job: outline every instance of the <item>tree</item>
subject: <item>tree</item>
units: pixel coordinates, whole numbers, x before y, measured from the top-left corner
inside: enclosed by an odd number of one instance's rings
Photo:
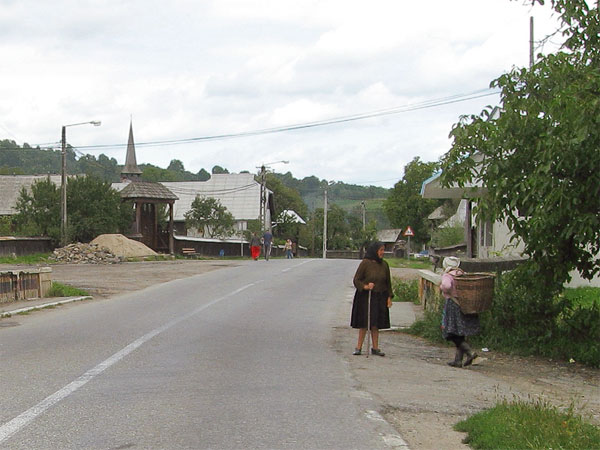
[[[232,214],[228,212],[225,206],[221,205],[219,200],[212,198],[204,198],[197,196],[193,202],[189,211],[185,213],[186,226],[195,228],[203,233],[208,233],[210,237],[225,237],[230,236],[233,232],[234,218]]]
[[[56,185],[48,179],[43,179],[34,183],[31,187],[31,194],[24,188],[22,188],[15,207],[17,212],[14,218],[15,227],[18,234],[24,235],[49,237],[57,243],[60,239],[60,229],[61,225],[60,216],[60,191]]]
[[[575,268],[585,278],[590,279],[600,272],[600,105],[600,20],[598,9],[590,9],[585,0],[552,0],[552,6],[561,16],[565,40],[563,51],[547,56],[540,55],[532,68],[517,68],[493,81],[491,85],[500,89],[502,105],[499,116],[489,106],[480,115],[463,116],[452,130],[453,144],[451,150],[442,158],[443,182],[447,185],[456,182],[463,186],[467,183],[481,183],[488,189],[485,197],[477,199],[477,215],[490,220],[504,220],[516,239],[524,241],[525,252],[537,267],[545,288],[558,290],[569,277],[568,273]]]
[[[112,188],[110,183],[94,176],[78,176],[69,180],[67,187],[68,225],[68,235],[70,241],[89,242],[99,235],[117,233],[126,231],[130,227],[132,219],[132,207],[130,203],[124,203],[121,198],[119,192]]]
[[[434,200],[423,199],[420,194],[422,183],[434,173],[438,166],[435,162],[426,163],[421,161],[419,157],[415,157],[412,161],[405,166],[402,180],[396,183],[389,196],[384,202],[384,209],[390,221],[392,227],[404,229],[409,226],[412,228],[415,234],[414,241],[423,243],[429,241],[429,227],[427,223],[427,218],[441,202]]]
[[[208,181],[211,177],[210,173],[208,173],[203,167],[197,174],[198,180],[201,181]]]
[[[177,159],[172,159],[167,169],[168,170],[175,172],[184,173],[185,171],[184,165],[182,161]]]
[[[228,174],[229,172],[228,170],[218,165],[215,165],[212,169],[212,174]]]
[[[132,215],[131,205],[122,203],[119,193],[111,187],[110,183],[103,181],[96,177],[79,176],[68,180],[67,189],[68,223],[67,233],[70,241],[88,242],[100,234],[123,232],[130,226]],[[47,178],[33,183],[30,194],[23,188],[17,201],[15,221],[18,232],[22,234],[39,235],[50,237],[57,243],[60,238],[60,189]]]

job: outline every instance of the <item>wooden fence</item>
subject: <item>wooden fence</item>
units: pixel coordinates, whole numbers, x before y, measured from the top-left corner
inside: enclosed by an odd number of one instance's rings
[[[0,272],[0,303],[4,303],[35,298],[42,298],[46,296],[51,287],[51,268],[47,267],[34,270],[24,271],[6,271]]]

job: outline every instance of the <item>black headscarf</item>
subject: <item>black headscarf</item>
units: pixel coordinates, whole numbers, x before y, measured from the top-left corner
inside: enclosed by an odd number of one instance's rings
[[[364,258],[367,259],[373,260],[381,264],[382,260],[381,257],[380,259],[377,253],[380,248],[385,245],[383,243],[378,241],[375,241],[368,245]]]

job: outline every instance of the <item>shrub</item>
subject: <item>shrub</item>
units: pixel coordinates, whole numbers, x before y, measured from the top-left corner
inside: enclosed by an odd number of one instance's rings
[[[420,302],[418,291],[418,280],[401,280],[393,276],[392,281],[392,288],[394,295],[393,301],[407,302],[411,302],[415,304],[419,304]]]
[[[437,248],[442,247],[446,247],[463,243],[465,241],[464,234],[464,228],[461,226],[456,226],[450,227],[437,228],[432,234],[431,242],[431,246]]]

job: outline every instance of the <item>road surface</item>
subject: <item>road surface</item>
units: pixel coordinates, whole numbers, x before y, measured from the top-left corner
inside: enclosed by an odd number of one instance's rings
[[[402,442],[390,425],[373,412],[378,407],[355,388],[346,363],[333,348],[333,328],[340,325],[340,314],[358,261],[304,260],[255,261],[159,285],[121,296],[118,301],[88,303],[24,317],[19,326],[0,328],[0,379],[2,390],[0,405],[0,448],[21,449],[227,448],[376,449],[402,446]]]

